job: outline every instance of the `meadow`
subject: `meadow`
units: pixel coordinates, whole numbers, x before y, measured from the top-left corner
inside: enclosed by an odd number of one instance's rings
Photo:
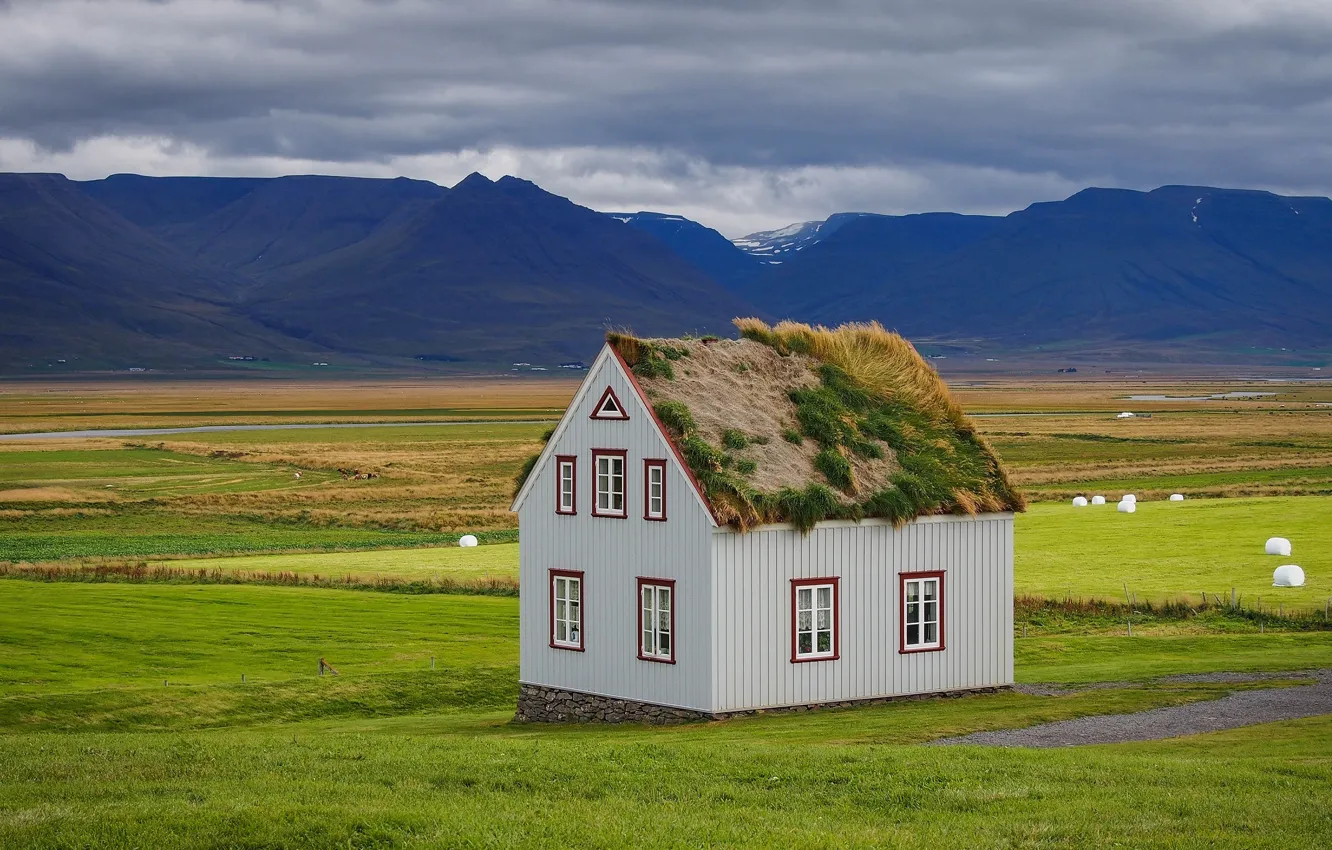
[[[516,689],[516,599],[260,587],[140,586],[8,581],[0,707],[0,845],[21,847],[415,847],[696,845],[833,846],[1007,845],[1260,846],[1317,847],[1332,836],[1332,719],[1325,717],[1163,742],[1049,752],[917,746],[946,735],[1207,700],[1244,686],[1154,682],[1153,677],[1180,671],[1302,669],[1330,662],[1327,633],[1111,635],[1079,628],[1017,640],[1017,675],[1022,681],[1123,683],[1050,697],[1010,693],[659,728],[535,727],[509,724]],[[338,668],[339,676],[317,674],[321,656]]]
[[[405,422],[401,427],[173,434],[147,438],[0,442],[0,563],[0,716],[0,847],[69,847],[912,846],[1325,847],[1332,839],[1332,715],[1160,742],[1042,751],[920,746],[947,735],[1207,700],[1256,684],[1162,681],[1173,673],[1296,671],[1332,667],[1332,634],[1320,620],[1332,565],[1332,414],[1330,390],[1294,384],[1253,402],[1126,402],[1125,394],[1201,395],[1253,386],[1222,382],[974,382],[957,393],[987,435],[1035,503],[1016,522],[1016,678],[1071,687],[1054,697],[1016,692],[655,728],[537,727],[510,723],[517,691],[517,599],[497,596],[190,580],[23,580],[22,564],[70,568],[140,564],[245,576],[359,577],[405,583],[482,582],[514,576],[517,536],[507,507],[512,476],[573,390],[569,382],[453,382],[179,383],[0,386],[0,428],[11,431],[243,422]],[[1261,543],[1275,533],[1291,538],[1310,583],[1277,593]],[[1135,515],[1067,505],[1073,493],[1136,491],[1143,501]],[[1200,592],[1227,598],[1232,587],[1246,611],[1199,603]],[[467,550],[453,544],[467,531],[489,544]],[[338,467],[375,473],[373,479],[344,478]],[[1191,495],[1183,504],[1155,500],[1177,490]],[[1116,421],[1122,408],[1153,416]],[[339,674],[318,675],[321,657]],[[1266,619],[1251,616],[1260,595]]]

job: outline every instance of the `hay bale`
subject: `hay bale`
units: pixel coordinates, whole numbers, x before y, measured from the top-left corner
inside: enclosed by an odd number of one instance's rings
[[[1125,502],[1136,503],[1137,499],[1135,494],[1129,493],[1130,494],[1125,494],[1121,497],[1121,501]]]
[[[1292,545],[1288,539],[1281,537],[1272,537],[1267,540],[1265,546],[1265,554],[1289,557],[1292,551]]]
[[[463,548],[476,547],[478,544],[478,539],[473,535],[469,534],[467,535],[463,535],[459,540],[458,545]]]
[[[1076,496],[1072,501],[1073,507],[1084,507],[1088,506],[1088,501],[1085,497],[1081,496]]]
[[[1095,506],[1104,505],[1106,504],[1106,498],[1102,495],[1097,495],[1092,497],[1091,501],[1091,505]]]
[[[1185,500],[1185,496],[1182,494],[1175,493],[1177,494],[1173,494],[1169,497],[1169,501],[1174,502],[1181,502]]]
[[[1305,574],[1300,566],[1292,564],[1279,566],[1274,572],[1273,587],[1302,587],[1305,582]]]
[[[1117,511],[1121,513],[1136,513],[1136,502],[1132,501],[1120,501],[1117,506]]]

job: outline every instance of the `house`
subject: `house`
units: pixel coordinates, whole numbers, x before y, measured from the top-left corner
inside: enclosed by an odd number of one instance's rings
[[[1012,684],[1013,512],[1024,507],[997,459],[950,397],[941,379],[907,342],[874,324],[829,329],[737,319],[743,339],[646,340],[612,333],[541,453],[528,462],[513,504],[520,524],[520,720],[674,721],[766,710],[1003,687]]]

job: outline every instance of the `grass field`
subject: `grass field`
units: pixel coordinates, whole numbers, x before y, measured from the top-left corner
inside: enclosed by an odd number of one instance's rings
[[[1068,595],[1124,599],[1125,587],[1139,599],[1156,601],[1186,596],[1198,601],[1202,592],[1228,596],[1233,587],[1247,608],[1256,606],[1261,596],[1264,606],[1275,611],[1278,605],[1321,608],[1332,596],[1332,497],[1284,497],[1140,503],[1135,514],[1119,514],[1114,504],[1076,509],[1065,503],[1036,504],[1017,519],[1015,529],[1015,589],[1019,593],[1057,597]],[[1306,586],[1299,588],[1272,588],[1272,570],[1284,563],[1299,563],[1306,571]],[[1292,540],[1291,558],[1263,555],[1265,541],[1275,535]]]
[[[557,418],[572,395],[577,382],[571,379],[475,378],[412,378],[397,380],[297,380],[256,377],[244,379],[186,380],[144,377],[134,380],[0,381],[0,434],[107,428],[154,428],[225,424],[266,424],[311,422],[440,421],[454,419],[515,418]]]
[[[19,847],[367,847],[712,845],[813,846],[1025,846],[1074,845],[1318,847],[1332,836],[1332,721],[1327,717],[1175,741],[1046,752],[915,746],[939,736],[1214,698],[1237,686],[1140,684],[1053,697],[1006,694],[746,719],[676,728],[528,727],[508,724],[516,691],[516,600],[284,588],[42,584],[8,581],[0,707],[0,845]],[[1017,641],[1019,679],[1051,681],[1139,680],[1179,670],[1290,669],[1332,664],[1332,634],[1138,637],[1071,633]],[[315,675],[319,656],[339,666],[339,677]]]
[[[1050,698],[1012,693],[736,720],[674,728],[534,727],[510,724],[517,690],[517,599],[240,584],[41,582],[0,578],[0,847],[103,847],[898,846],[1326,847],[1332,840],[1332,720],[1329,716],[1171,741],[1041,752],[918,746],[940,736],[1216,698],[1243,685],[1165,684],[1155,678],[1180,672],[1285,671],[1332,666],[1332,631],[1294,631],[1214,608],[1182,619],[1139,613],[1129,638],[1114,615],[1024,607],[1019,611],[1015,666],[1019,682],[1128,683]],[[167,563],[180,569],[462,581],[515,575],[516,549],[509,480],[550,423],[514,424],[190,434],[148,439],[0,443],[0,561]],[[1017,520],[1016,591],[1053,597],[1122,597],[1124,582],[1139,600],[1238,592],[1246,605],[1319,608],[1332,592],[1332,413],[1328,388],[1288,384],[1259,402],[1125,402],[1128,393],[1199,394],[1250,387],[1238,383],[982,383],[958,393],[969,410],[1025,414],[978,419],[1023,488],[1046,499]],[[0,431],[252,422],[554,418],[573,387],[568,382],[462,381],[382,383],[266,381],[0,385]],[[1261,543],[1274,533],[1291,538],[1309,587],[1276,591]],[[1135,515],[1067,507],[1068,497],[1095,488],[1147,497]],[[498,543],[465,550],[448,545],[466,531]],[[1200,496],[1178,505],[1149,500],[1176,490]],[[374,480],[344,480],[337,467],[376,472]],[[1150,419],[1115,421],[1122,408],[1153,413]],[[342,675],[318,677],[322,657]]]

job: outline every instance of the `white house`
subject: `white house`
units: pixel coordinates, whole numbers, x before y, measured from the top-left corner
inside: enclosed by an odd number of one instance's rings
[[[1022,506],[994,457],[954,406],[946,408],[945,438],[925,433],[932,426],[901,398],[863,400],[853,387],[844,394],[864,420],[841,431],[846,447],[821,432],[816,416],[794,400],[801,391],[817,394],[846,376],[817,357],[750,340],[636,340],[622,337],[604,347],[514,498],[520,526],[520,720],[669,721],[781,708],[988,689],[1012,684],[1013,513]],[[946,495],[928,480],[933,468],[941,481],[964,481],[972,490]],[[831,455],[843,456],[850,477],[823,474]],[[908,345],[901,343],[944,395],[943,384]],[[796,516],[806,504],[822,504],[822,514]],[[859,325],[850,331],[885,333]]]

